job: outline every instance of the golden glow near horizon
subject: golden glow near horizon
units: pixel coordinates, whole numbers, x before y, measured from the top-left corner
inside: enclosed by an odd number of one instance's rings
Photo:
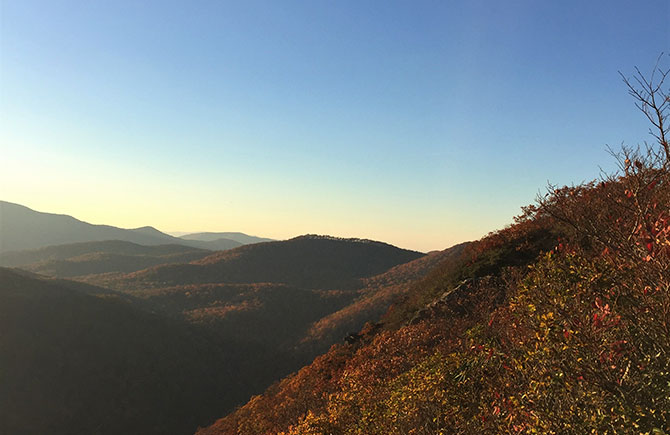
[[[88,222],[127,227],[150,226],[169,231],[237,231],[280,239],[306,233],[374,239],[417,250],[443,249],[455,243],[477,238],[510,222],[547,182],[567,184],[590,180],[615,166],[604,150],[606,144],[634,144],[646,138],[647,124],[636,111],[616,71],[652,64],[667,42],[667,17],[622,3],[612,6],[602,21],[601,6],[582,1],[579,15],[559,2],[537,2],[533,7],[463,3],[400,4],[378,11],[373,7],[351,14],[352,4],[336,2],[321,11],[309,3],[267,2],[262,11],[247,2],[167,5],[159,8],[146,2],[95,2],[77,6],[75,14],[58,2],[4,1],[0,31],[0,198],[41,211],[67,214]]]
[[[462,241],[477,239],[488,231],[474,232],[478,229],[469,228],[460,233],[449,235],[440,228],[413,228],[405,229],[400,226],[382,225],[375,222],[359,222],[356,226],[332,222],[321,222],[317,224],[287,215],[283,218],[257,218],[266,213],[262,210],[249,214],[235,213],[228,210],[216,210],[212,208],[198,210],[193,207],[186,218],[175,215],[174,207],[167,205],[163,208],[159,208],[158,204],[148,204],[141,200],[127,198],[122,202],[113,204],[107,200],[101,203],[90,200],[81,201],[55,196],[34,197],[32,202],[23,200],[18,196],[8,196],[0,199],[20,204],[41,212],[69,215],[88,223],[110,225],[122,228],[135,228],[145,226],[152,226],[159,230],[168,234],[178,232],[185,233],[237,231],[256,236],[282,240],[305,234],[321,234],[347,238],[352,237],[376,240],[392,244],[399,247],[424,252],[444,249]],[[133,213],[126,212],[132,208]]]
[[[3,161],[0,173],[1,200],[18,203],[37,211],[69,215],[86,222],[128,228],[152,226],[164,232],[236,231],[280,240],[310,233],[378,240],[404,248],[424,251],[444,249],[457,243],[478,238],[503,224],[477,210],[465,208],[462,199],[442,196],[428,202],[424,196],[399,189],[396,195],[384,198],[379,186],[361,186],[355,193],[351,185],[344,185],[337,189],[319,180],[300,184],[292,179],[273,178],[262,173],[234,171],[227,173],[181,173],[173,167],[163,167],[155,162],[120,158],[109,155],[90,155],[83,147],[75,159],[73,151],[64,152],[57,147],[43,148],[11,138],[11,142],[20,146],[0,145]],[[450,202],[460,206],[445,206]]]
[[[3,187],[1,200],[18,203],[37,211],[69,215],[86,222],[128,228],[151,225],[164,232],[237,231],[253,235],[281,240],[308,233],[325,234],[342,237],[357,237],[383,241],[400,247],[422,251],[444,249],[456,243],[477,238],[494,228],[490,222],[466,219],[466,211],[451,215],[438,208],[417,214],[411,201],[398,204],[381,201],[373,204],[363,204],[355,199],[308,191],[290,197],[281,195],[281,190],[291,186],[260,186],[240,192],[235,184],[233,188],[196,184],[175,176],[157,174],[144,178],[131,167],[110,166],[91,160],[73,160],[52,150],[3,147],[3,169],[0,173],[0,183]],[[435,219],[440,212],[442,219]]]

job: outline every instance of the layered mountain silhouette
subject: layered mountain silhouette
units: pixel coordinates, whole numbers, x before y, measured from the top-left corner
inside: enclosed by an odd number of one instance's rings
[[[343,239],[325,236],[307,235],[283,241],[246,245],[229,251],[219,252],[188,264],[160,266],[121,276],[108,277],[104,280],[94,282],[123,290],[209,283],[257,283],[270,282],[323,290],[332,289],[357,289],[360,285],[360,279],[381,273],[394,266],[414,260],[425,255],[419,252],[401,249],[381,242],[357,239]]]
[[[131,242],[144,245],[177,244],[203,249],[216,250],[222,250],[234,248],[243,244],[237,241],[224,238],[219,238],[207,240],[196,240],[177,238],[161,232],[152,227],[144,227],[133,229],[124,229],[107,225],[93,225],[65,215],[38,212],[24,206],[0,200],[0,252],[15,251],[33,249],[54,245],[93,241],[116,240]]]
[[[53,228],[60,238],[42,232],[25,246],[64,240],[64,232],[69,238],[100,237],[139,237],[146,245],[124,240],[89,241],[0,253],[0,264],[25,270],[0,268],[0,351],[3,376],[12,382],[2,382],[2,433],[190,433],[259,393],[274,382],[311,361],[316,354],[342,338],[336,331],[303,343],[312,325],[359,300],[364,289],[369,293],[376,276],[404,263],[422,260],[426,255],[375,241],[308,235],[285,241],[260,243],[260,239],[234,235],[244,242],[257,242],[219,253],[179,244],[158,244],[164,234],[150,227],[128,230],[84,223],[68,216],[42,214],[4,202],[3,219],[8,208],[14,224],[3,223],[3,234],[21,227],[26,235],[31,224],[42,225],[43,220],[59,223]],[[221,240],[216,233],[185,242],[206,243]],[[79,282],[46,278],[31,272],[54,277],[72,277]],[[17,247],[20,241],[11,235],[7,245]]]
[[[33,250],[15,251],[0,253],[0,266],[11,267],[16,267],[54,277],[70,277],[111,272],[132,272],[150,267],[164,264],[189,262],[210,255],[212,251],[180,245],[157,245],[147,246],[119,240],[88,242],[50,246]]]
[[[142,300],[159,312],[207,327],[223,338],[237,338],[256,343],[289,359],[282,363],[292,370],[314,357],[317,351],[325,349],[342,338],[337,332],[314,338],[306,345],[301,345],[313,324],[359,300],[364,291],[371,295],[373,285],[365,282],[398,265],[423,259],[425,254],[402,249],[384,243],[358,239],[343,239],[325,236],[307,235],[288,240],[247,245],[228,251],[215,253],[187,264],[173,264],[154,267],[131,273],[111,273],[79,277],[84,281],[129,294]],[[407,272],[409,281],[423,274],[410,267],[405,271],[396,272],[397,278]],[[361,317],[353,320],[353,326],[359,326]],[[285,354],[290,349],[291,355]]]
[[[233,240],[242,244],[249,244],[273,241],[272,239],[253,236],[238,232],[203,232],[199,233],[187,234],[179,237],[186,240],[211,241],[215,241],[221,239]]]

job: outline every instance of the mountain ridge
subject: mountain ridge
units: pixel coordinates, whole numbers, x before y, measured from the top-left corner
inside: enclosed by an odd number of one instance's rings
[[[126,229],[104,224],[93,224],[77,219],[70,215],[41,212],[22,205],[5,201],[0,201],[0,253],[6,252],[36,249],[48,246],[92,241],[119,240],[145,245],[178,244],[202,249],[217,250],[231,249],[243,245],[243,243],[221,237],[213,240],[190,240],[172,236],[162,232],[151,226],[147,226],[131,229]]]
[[[112,240],[106,241],[83,242],[61,245],[53,245],[32,250],[20,251],[13,251],[0,253],[0,266],[21,268],[46,275],[57,277],[71,277],[112,272],[122,272],[127,273],[158,265],[174,263],[187,263],[210,255],[212,251],[177,244],[165,245],[141,245],[130,242]]]
[[[217,252],[188,264],[158,266],[118,277],[121,281],[106,284],[115,288],[120,284],[126,287],[140,286],[153,283],[161,285],[178,285],[200,283],[249,283],[272,282],[283,283],[307,288],[330,289],[356,288],[359,279],[381,273],[392,267],[424,256],[426,254],[400,248],[382,242],[364,241],[360,239],[344,239],[328,237],[300,236],[286,241],[277,241],[246,245],[230,250]]]
[[[238,242],[244,245],[247,244],[276,241],[272,239],[254,236],[239,232],[200,232],[196,233],[191,233],[178,236],[179,238],[187,240],[210,241],[214,241],[220,239],[226,239]]]

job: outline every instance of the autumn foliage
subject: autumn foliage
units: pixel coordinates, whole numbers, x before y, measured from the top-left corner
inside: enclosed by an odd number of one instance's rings
[[[356,343],[333,346],[329,352],[200,433],[207,434],[480,434],[484,433],[549,434],[670,434],[670,158],[667,143],[661,143],[614,153],[621,170],[599,180],[573,187],[550,187],[546,196],[527,208],[514,224],[469,246],[458,259],[438,266],[390,309],[380,325],[369,325]]]

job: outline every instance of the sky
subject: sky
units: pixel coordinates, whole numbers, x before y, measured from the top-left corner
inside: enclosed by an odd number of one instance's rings
[[[62,1],[0,0],[0,198],[41,211],[68,214],[88,222],[131,228],[150,225],[164,231],[238,231],[280,240],[308,233],[381,240],[406,248],[427,251],[478,238],[506,225],[550,183],[563,185],[587,181],[615,168],[606,146],[634,145],[649,139],[647,123],[635,108],[617,71],[630,75],[636,66],[648,73],[661,52],[670,53],[670,2],[663,0],[617,1],[288,1]]]

